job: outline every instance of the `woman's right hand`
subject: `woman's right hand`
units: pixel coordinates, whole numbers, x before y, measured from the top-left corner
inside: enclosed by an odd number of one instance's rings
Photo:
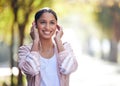
[[[30,35],[33,41],[35,41],[39,42],[39,38],[38,29],[37,30],[36,25],[34,21],[32,24]]]

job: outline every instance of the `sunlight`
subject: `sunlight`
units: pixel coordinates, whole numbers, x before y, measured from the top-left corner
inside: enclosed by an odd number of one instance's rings
[[[14,76],[18,76],[19,72],[18,68],[17,67],[13,67],[12,70],[12,72]]]
[[[10,76],[11,74],[11,69],[9,68],[0,68],[0,76]]]
[[[14,76],[18,76],[18,74],[19,72],[17,67],[13,67],[12,70],[9,68],[0,68],[0,76],[9,76],[13,73]]]

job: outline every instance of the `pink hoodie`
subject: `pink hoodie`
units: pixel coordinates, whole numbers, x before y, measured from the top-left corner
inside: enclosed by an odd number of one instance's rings
[[[21,46],[18,51],[19,58],[18,61],[18,65],[21,70],[25,73],[27,78],[28,86],[40,86],[40,79],[41,81],[40,72],[40,55],[39,53],[34,51],[30,52],[32,46],[31,44],[26,46]],[[69,75],[76,70],[78,65],[72,49],[71,48],[70,44],[69,43],[65,43],[64,46],[65,50],[59,53],[58,52],[56,45],[55,48],[55,52],[57,56],[58,70],[58,74],[60,81],[60,86],[69,86]]]

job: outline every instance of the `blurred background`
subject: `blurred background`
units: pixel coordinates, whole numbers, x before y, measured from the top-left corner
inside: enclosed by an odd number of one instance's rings
[[[26,86],[26,81],[25,76],[18,68],[17,61],[18,57],[17,54],[19,46],[23,45],[24,44],[28,44],[32,41],[29,35],[31,24],[34,19],[34,15],[36,11],[44,7],[49,7],[56,11],[56,12],[58,16],[58,20],[59,24],[63,27],[64,31],[64,35],[62,39],[63,41],[67,41],[71,43],[73,49],[77,59],[78,63],[78,67],[77,71],[72,74],[71,73],[70,82],[70,86],[120,86],[120,42],[119,44],[120,36],[120,1],[118,0],[0,0],[0,86]]]

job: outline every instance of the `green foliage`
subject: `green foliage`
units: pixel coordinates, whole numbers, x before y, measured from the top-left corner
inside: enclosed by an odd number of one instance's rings
[[[97,17],[97,22],[103,27],[107,29],[111,29],[113,17],[112,15],[112,11],[111,8],[104,6],[99,9],[101,10],[95,13]]]
[[[112,37],[114,34],[114,37],[117,37],[119,33],[114,33],[116,32],[120,32],[118,31],[114,31],[118,29],[116,28],[120,28],[119,24],[120,22],[120,3],[116,1],[111,1],[113,2],[99,3],[100,4],[96,7],[98,8],[94,11],[95,17],[96,15],[96,20],[97,24],[103,29],[101,29],[105,36],[106,35],[108,37]]]
[[[112,25],[113,26],[113,22],[116,21],[116,16],[118,16],[119,15],[120,16],[120,7],[119,7],[119,3],[117,3],[114,1],[113,5],[110,6],[109,5],[106,5],[105,4],[103,5],[103,4],[101,4],[98,6],[99,10],[95,11],[95,14],[97,18],[96,18],[96,20],[103,28],[108,29],[110,30],[113,29]],[[120,17],[117,19],[120,22]],[[116,15],[117,14],[117,15]]]
[[[0,21],[1,19],[0,24],[0,29],[4,28],[4,30],[9,28],[7,26],[11,25],[11,23],[13,20],[12,19],[13,17],[9,7],[8,7],[4,8],[4,9],[0,14]]]
[[[14,62],[13,58],[16,52],[15,53],[15,49],[19,46],[23,44],[25,35],[25,29],[28,23],[33,21],[34,20],[30,21],[32,17],[31,15],[39,9],[45,6],[46,6],[50,7],[52,2],[52,0],[10,0],[8,1],[9,3],[4,2],[5,0],[4,1],[2,0],[0,4],[0,20],[3,20],[1,21],[0,22],[0,33],[2,37],[0,37],[0,42],[3,41],[7,40],[7,43],[11,44],[10,45],[10,53],[12,53],[8,56],[10,56],[11,66],[14,66]],[[18,84],[22,86],[23,86],[23,82],[20,82],[21,80],[22,75],[18,77],[18,79],[10,77],[12,78],[11,80],[11,85]],[[13,79],[14,81],[13,83],[12,81]],[[17,40],[16,38],[17,36]],[[19,44],[18,42],[19,40]],[[19,30],[16,30],[17,29]]]
[[[21,24],[25,22],[25,18],[24,13],[25,15],[25,10],[21,8],[20,7],[18,11],[18,15],[17,19],[19,24]]]
[[[11,11],[9,7],[7,5],[4,9],[3,7],[0,13],[0,21],[1,19],[0,24],[0,32],[1,36],[0,40],[3,41],[4,41],[8,44],[10,44],[11,39],[10,41],[11,33],[11,28],[13,21],[13,16]]]

